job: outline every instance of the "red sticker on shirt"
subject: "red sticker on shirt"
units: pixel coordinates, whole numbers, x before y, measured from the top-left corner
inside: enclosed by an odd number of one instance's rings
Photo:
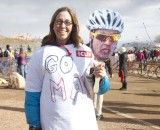
[[[88,51],[83,51],[77,50],[76,52],[76,56],[79,57],[84,57],[91,58],[92,57],[92,53]]]

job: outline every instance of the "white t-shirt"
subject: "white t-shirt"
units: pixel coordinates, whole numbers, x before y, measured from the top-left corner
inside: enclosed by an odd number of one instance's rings
[[[72,45],[65,45],[65,48],[61,47],[51,46],[46,46],[39,49],[32,57],[28,65],[27,72],[28,72],[27,77],[26,91],[33,92],[41,92],[40,105],[40,109],[41,125],[43,130],[98,130],[93,103],[91,96],[91,89],[89,85],[85,81],[85,77],[88,72],[88,68],[89,68],[93,61],[93,55],[90,48],[88,48],[85,44],[78,48],[76,48]]]

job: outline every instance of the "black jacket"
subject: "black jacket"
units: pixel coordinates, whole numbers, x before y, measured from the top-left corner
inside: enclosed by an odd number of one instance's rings
[[[127,66],[128,54],[125,52],[121,54],[119,54],[119,72],[123,71],[125,76],[127,75]]]

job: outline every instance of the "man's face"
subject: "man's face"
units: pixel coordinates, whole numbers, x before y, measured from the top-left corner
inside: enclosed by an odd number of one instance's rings
[[[104,29],[106,30],[104,30],[100,29],[98,30],[97,30],[93,33],[91,35],[91,45],[93,53],[98,60],[100,60],[104,61],[109,58],[110,58],[113,53],[114,49],[115,50],[117,43],[117,42],[120,37],[120,36],[117,31],[109,30]]]

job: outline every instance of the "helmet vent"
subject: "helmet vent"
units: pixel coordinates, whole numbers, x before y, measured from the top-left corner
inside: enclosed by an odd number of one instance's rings
[[[114,26],[115,22],[116,24],[117,19],[116,17],[113,22],[112,26]]]
[[[121,23],[121,21],[120,21],[116,27],[119,27]]]
[[[104,24],[106,24],[105,19],[101,16],[100,16],[102,21],[103,21]]]
[[[107,18],[109,26],[110,25],[111,19],[110,13],[108,13]]]
[[[100,26],[99,20],[98,22],[97,16],[95,19],[98,25],[99,24]]]

